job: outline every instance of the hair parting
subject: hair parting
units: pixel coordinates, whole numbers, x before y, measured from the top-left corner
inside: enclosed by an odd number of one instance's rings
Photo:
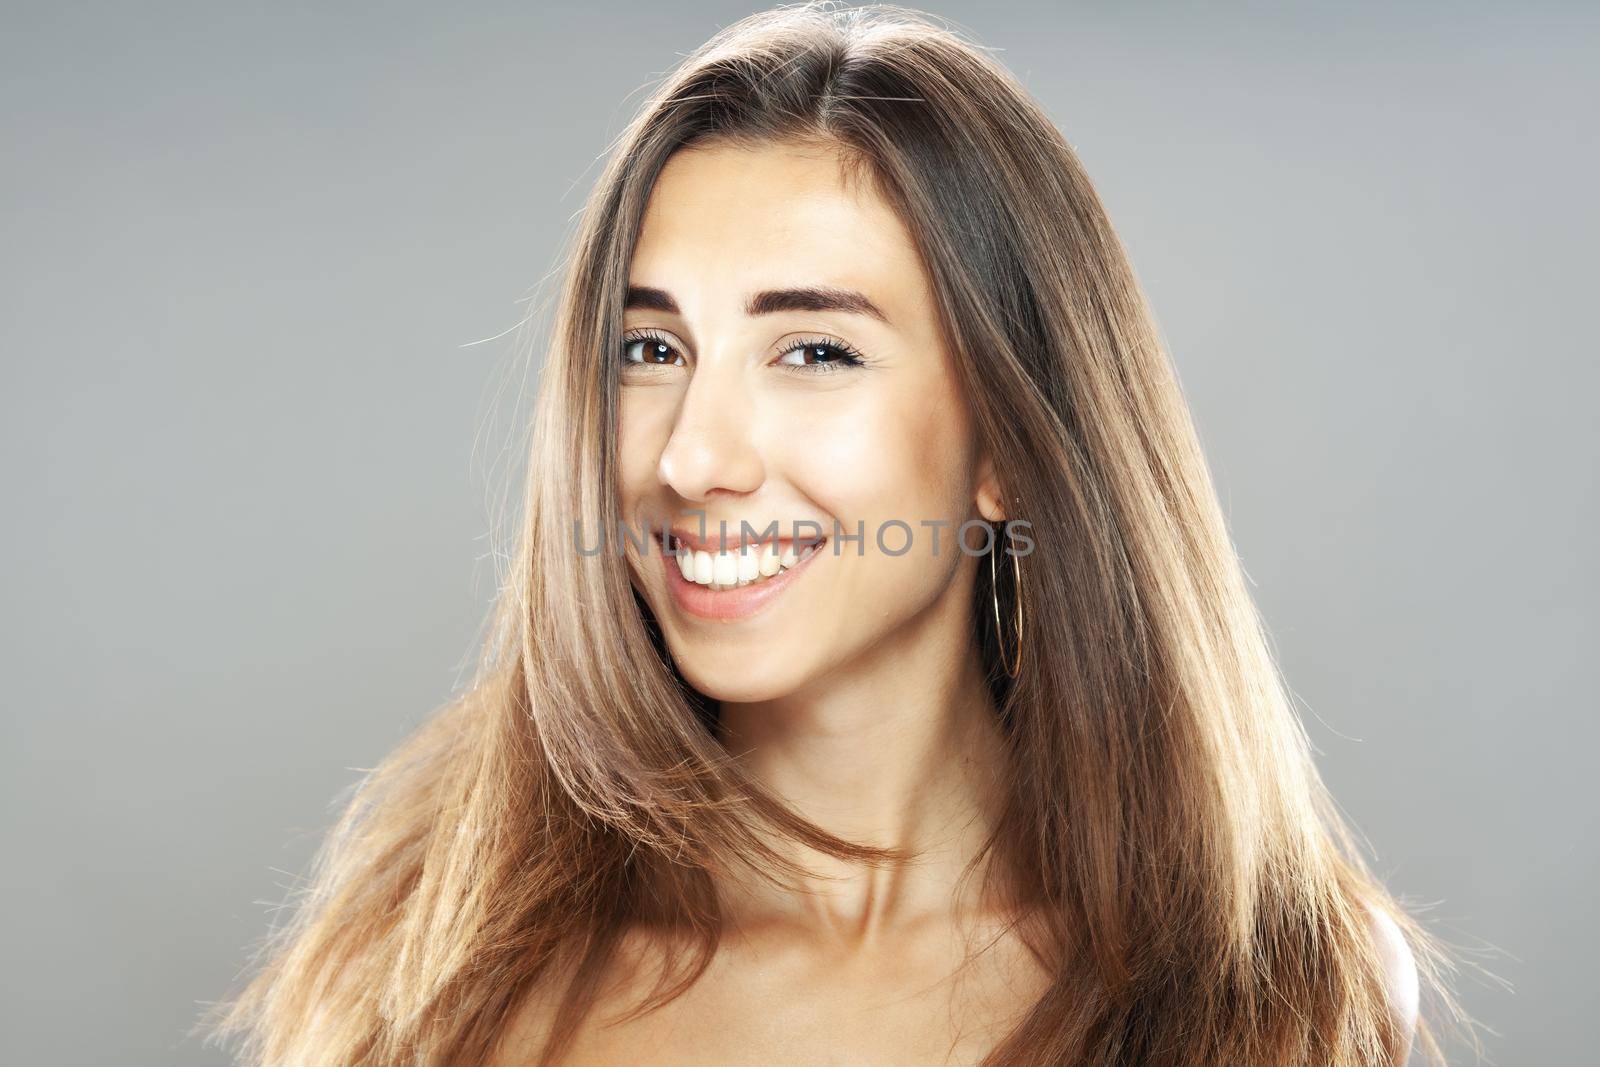
[[[899,212],[923,256],[976,428],[1039,549],[1021,571],[1028,641],[1015,679],[1002,670],[991,595],[1008,621],[1019,589],[981,573],[972,615],[1012,759],[1003,818],[971,875],[1055,976],[984,1065],[1385,1065],[1404,1053],[1372,924],[1382,914],[1403,933],[1441,1021],[1465,1021],[1447,986],[1449,954],[1373,876],[1317,773],[1230,539],[1183,396],[1128,258],[1076,154],[1038,106],[992,56],[927,16],[894,7],[844,8],[812,3],[751,16],[723,30],[670,74],[619,140],[575,234],[541,378],[517,541],[475,679],[364,779],[325,842],[288,922],[272,933],[249,985],[207,1023],[255,1065],[487,1063],[519,1004],[538,995],[555,1005],[541,1063],[556,1063],[591,1006],[626,927],[641,926],[683,945],[637,1013],[681,994],[708,965],[721,933],[717,873],[742,868],[784,887],[805,873],[772,842],[788,838],[837,857],[880,863],[909,857],[836,837],[801,818],[745,773],[707,730],[716,710],[679,677],[617,554],[569,552],[569,529],[617,529],[616,415],[620,353],[628,267],[650,189],[670,154],[711,142],[811,141],[844,152],[852,180],[872,183]],[[1443,1063],[1428,1011],[1418,1032],[1422,1051]]]

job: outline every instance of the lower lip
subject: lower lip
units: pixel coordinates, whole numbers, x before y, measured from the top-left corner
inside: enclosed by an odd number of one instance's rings
[[[758,613],[789,588],[821,553],[821,548],[828,542],[824,541],[818,544],[810,556],[777,574],[752,584],[717,591],[684,578],[676,556],[666,550],[661,555],[669,590],[677,606],[692,615],[711,620],[729,621],[746,619]]]

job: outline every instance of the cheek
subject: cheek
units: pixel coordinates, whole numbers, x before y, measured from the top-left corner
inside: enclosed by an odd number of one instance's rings
[[[641,498],[658,485],[657,468],[671,430],[671,405],[664,396],[655,395],[650,391],[623,390],[619,402],[616,446],[620,501],[624,519],[631,520],[633,510]]]
[[[970,508],[965,499],[971,495],[970,448],[957,399],[945,388],[912,389],[901,383],[886,383],[869,393],[864,390],[848,404],[837,405],[793,437],[788,466],[806,495],[820,504],[851,533],[859,519],[866,523],[866,553],[875,552],[876,524],[897,518],[913,528],[913,551],[918,551],[930,532],[919,524],[924,520],[964,521]],[[896,551],[905,540],[903,530],[886,530],[885,543]]]
[[[812,606],[828,635],[818,647],[822,663],[848,659],[853,652],[876,645],[947,595],[962,560],[954,540],[956,528],[971,514],[968,444],[959,406],[943,388],[912,388],[904,382],[885,382],[881,391],[817,421],[793,455],[802,472],[794,477],[804,492],[852,535],[860,524],[863,540],[838,543],[839,557],[828,560],[831,577]]]

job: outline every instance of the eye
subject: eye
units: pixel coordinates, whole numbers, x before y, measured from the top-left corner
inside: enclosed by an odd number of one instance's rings
[[[623,339],[623,358],[625,364],[644,366],[684,366],[683,359],[667,340],[657,335],[637,335]]]
[[[788,348],[779,358],[779,363],[809,373],[829,373],[849,367],[862,366],[865,362],[860,353],[842,341],[824,338],[804,340]]]

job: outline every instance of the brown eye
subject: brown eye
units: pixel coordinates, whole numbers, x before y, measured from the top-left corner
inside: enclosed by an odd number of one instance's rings
[[[682,357],[676,354],[670,345],[657,338],[641,338],[624,342],[624,359],[625,363],[654,366],[682,365]]]
[[[855,351],[840,343],[819,340],[799,344],[789,349],[780,356],[779,364],[812,372],[826,372],[861,365],[863,361]]]

